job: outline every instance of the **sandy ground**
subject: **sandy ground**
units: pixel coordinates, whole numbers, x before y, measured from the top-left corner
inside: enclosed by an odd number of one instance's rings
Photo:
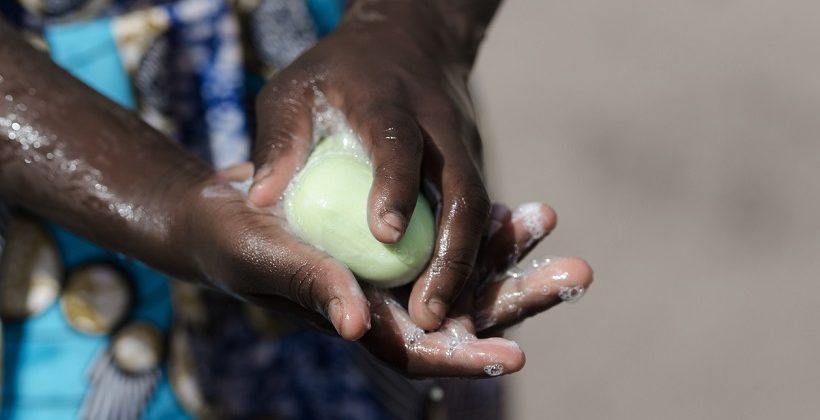
[[[574,1],[508,0],[490,32],[474,76],[487,146],[489,183],[496,198],[513,204],[540,198],[553,204],[559,214],[559,228],[535,253],[584,256],[596,270],[596,285],[579,304],[559,307],[513,332],[529,355],[526,370],[509,378],[511,419],[817,419],[820,408],[820,266],[820,107],[820,1],[578,0]]]

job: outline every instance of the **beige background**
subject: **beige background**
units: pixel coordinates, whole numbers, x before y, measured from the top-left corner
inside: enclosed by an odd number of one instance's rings
[[[559,211],[559,229],[536,251],[540,254],[582,255],[597,269],[595,286],[579,304],[559,307],[515,331],[529,358],[524,371],[510,378],[512,419],[820,419],[820,251],[820,138],[820,1],[575,0],[571,1],[507,0],[490,32],[474,76],[487,146],[489,181],[495,197],[513,203],[544,198]]]

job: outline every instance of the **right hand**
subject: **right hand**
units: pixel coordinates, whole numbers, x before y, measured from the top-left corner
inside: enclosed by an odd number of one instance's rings
[[[215,288],[248,302],[324,325],[329,321],[339,335],[348,340],[358,340],[370,329],[370,315],[368,302],[352,273],[345,265],[292,235],[283,216],[277,213],[275,208],[258,207],[249,202],[245,193],[235,188],[229,183],[250,177],[252,169],[250,163],[215,175],[192,189],[192,194],[180,207],[183,214],[176,236],[177,249],[184,249],[188,255],[193,279],[207,287]]]

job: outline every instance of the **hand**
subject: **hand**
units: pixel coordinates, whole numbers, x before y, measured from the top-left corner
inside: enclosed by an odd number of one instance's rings
[[[361,18],[362,10],[354,10],[338,29],[270,80],[257,98],[258,133],[254,159],[257,169],[249,197],[257,206],[270,206],[281,194],[292,175],[305,160],[312,145],[312,112],[317,92],[322,92],[329,103],[343,112],[371,155],[375,176],[369,198],[368,223],[374,237],[384,243],[396,243],[402,236],[414,207],[422,182],[432,186],[438,195],[441,216],[432,261],[415,284],[409,300],[409,313],[412,320],[425,330],[437,329],[473,270],[480,242],[489,217],[490,204],[481,175],[481,145],[466,84],[470,64],[447,41],[445,34],[431,30],[430,14],[413,9],[395,19],[370,20]],[[412,8],[411,1],[398,6]]]
[[[249,178],[253,169],[249,163],[220,172],[191,189],[190,197],[180,197],[186,212],[179,218],[175,249],[185,250],[185,255],[179,256],[190,261],[193,274],[187,277],[205,286],[215,288],[248,302],[306,321],[325,327],[330,322],[340,336],[348,340],[358,340],[370,327],[370,314],[367,300],[352,273],[340,262],[293,236],[287,227],[287,220],[273,208],[261,208],[249,202],[245,193],[231,184]]]
[[[524,366],[524,354],[514,342],[493,336],[510,326],[551,307],[568,297],[577,297],[591,282],[591,271],[584,261],[574,258],[559,258],[516,276],[497,276],[523,257],[555,226],[556,218],[552,209],[543,204],[527,204],[512,214],[505,207],[496,205],[481,250],[481,257],[468,285],[439,330],[427,333],[414,324],[401,302],[407,302],[406,290],[382,290],[365,285],[364,294],[345,267],[335,260],[292,237],[285,228],[286,221],[268,208],[260,208],[248,202],[244,195],[228,183],[248,178],[252,172],[251,165],[247,164],[223,171],[201,189],[192,205],[184,206],[191,209],[188,243],[193,244],[190,250],[207,279],[206,283],[248,301],[301,320],[306,320],[325,330],[331,328],[326,318],[331,320],[337,332],[345,338],[354,339],[364,334],[360,341],[368,351],[403,373],[413,376],[439,377],[446,376],[477,377],[516,372]],[[372,319],[370,331],[348,330],[350,323],[365,323]],[[476,334],[490,338],[476,338]]]
[[[555,258],[536,260],[523,270],[515,269],[497,279],[495,273],[506,273],[511,264],[520,261],[555,225],[556,218],[551,208],[543,204],[532,203],[520,207],[513,215],[504,206],[494,205],[491,228],[483,245],[478,264],[467,289],[461,295],[439,330],[426,333],[412,322],[395,291],[365,287],[365,292],[371,302],[373,327],[361,341],[369,351],[411,376],[436,377],[456,376],[463,377],[482,377],[513,373],[521,369],[525,363],[524,354],[515,342],[496,337],[507,327],[514,325],[563,301],[576,301],[592,283],[592,271],[585,261],[575,258]]]

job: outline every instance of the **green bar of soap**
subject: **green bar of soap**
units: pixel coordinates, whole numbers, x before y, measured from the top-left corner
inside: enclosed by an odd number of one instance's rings
[[[284,199],[287,220],[298,236],[346,264],[358,279],[382,287],[396,287],[413,281],[425,267],[432,253],[435,234],[434,219],[429,202],[420,194],[404,237],[397,244],[384,244],[375,239],[369,229],[367,219],[368,194],[374,178],[372,167],[357,140],[347,135],[334,135],[325,138],[319,142],[309,157],[304,167],[292,180]]]

